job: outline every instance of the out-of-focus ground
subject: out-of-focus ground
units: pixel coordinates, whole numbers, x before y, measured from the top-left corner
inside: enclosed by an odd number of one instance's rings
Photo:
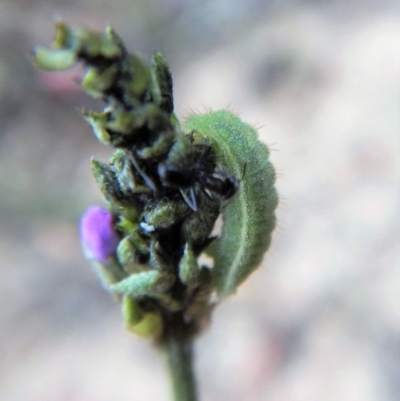
[[[400,5],[398,1],[243,1],[83,0],[0,0],[0,276],[0,399],[6,401],[169,401],[169,386],[159,354],[142,341],[124,331],[117,306],[101,288],[81,254],[77,233],[77,220],[88,205],[102,202],[88,164],[91,156],[106,161],[111,151],[99,145],[78,112],[81,107],[100,107],[81,93],[72,74],[44,74],[33,70],[28,57],[34,44],[48,44],[53,36],[52,19],[59,14],[69,22],[99,29],[111,22],[131,49],[150,55],[153,50],[160,50],[170,62],[175,79],[175,103],[180,116],[193,109],[232,107],[247,121],[259,125],[261,138],[272,147],[271,157],[279,174],[277,184],[281,199],[273,247],[262,266],[236,295],[216,310],[212,327],[198,340],[196,366],[203,400],[340,401],[394,401],[400,399],[400,228],[399,217],[400,165]]]

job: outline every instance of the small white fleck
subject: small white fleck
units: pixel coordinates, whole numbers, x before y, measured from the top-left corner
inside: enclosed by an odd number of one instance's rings
[[[150,225],[144,222],[140,223],[140,225],[144,231],[149,232],[153,232],[155,231],[155,227],[152,225]]]

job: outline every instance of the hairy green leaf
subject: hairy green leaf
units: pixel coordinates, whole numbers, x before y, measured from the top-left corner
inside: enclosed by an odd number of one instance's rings
[[[229,173],[239,178],[244,176],[240,184],[240,189],[233,199],[222,210],[223,224],[221,237],[212,243],[208,251],[214,259],[213,280],[218,293],[222,297],[229,295],[258,267],[264,254],[271,244],[271,235],[276,223],[275,210],[278,203],[278,196],[274,186],[275,180],[275,171],[269,160],[269,150],[258,138],[255,129],[241,121],[238,117],[228,111],[218,111],[200,115],[192,115],[186,122],[186,129],[190,131],[194,130],[210,140],[216,154],[217,162],[227,169]]]

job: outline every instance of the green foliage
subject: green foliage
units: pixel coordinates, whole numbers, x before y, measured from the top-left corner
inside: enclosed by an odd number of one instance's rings
[[[208,251],[214,259],[214,267],[212,271],[215,286],[220,296],[227,296],[234,292],[237,288],[259,265],[263,256],[271,242],[271,235],[276,223],[275,212],[278,202],[278,197],[274,186],[275,180],[275,173],[273,167],[269,161],[269,149],[259,141],[255,130],[229,111],[219,111],[200,115],[193,115],[186,122],[186,128],[200,133],[211,141],[218,161],[222,165],[232,174],[238,177],[243,176],[238,193],[222,210],[223,224],[221,237],[212,243]]]
[[[168,65],[160,53],[155,53],[150,63],[126,50],[122,41],[109,26],[101,33],[70,27],[60,22],[56,26],[56,36],[52,49],[38,48],[33,62],[40,68],[56,72],[71,67],[77,62],[82,62],[86,68],[81,87],[92,97],[101,99],[107,104],[103,112],[83,111],[84,118],[92,126],[95,136],[104,144],[116,149],[108,164],[92,159],[92,170],[114,219],[113,228],[121,239],[114,254],[105,261],[93,261],[104,285],[121,304],[125,326],[131,331],[161,341],[168,335],[168,322],[184,322],[192,336],[199,331],[213,308],[211,297],[215,289],[220,296],[230,295],[258,265],[271,240],[271,233],[275,225],[276,192],[274,188],[275,173],[268,159],[268,150],[258,139],[255,131],[230,112],[224,111],[189,118],[183,131],[174,113],[172,80]],[[214,267],[198,266],[198,256],[211,244],[209,251],[214,258]],[[221,237],[215,241],[210,236],[216,220],[222,211],[224,223]]]

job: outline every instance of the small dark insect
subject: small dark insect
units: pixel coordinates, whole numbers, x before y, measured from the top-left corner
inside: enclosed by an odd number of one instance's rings
[[[229,175],[227,171],[223,169],[216,170],[211,174],[206,174],[200,173],[197,178],[197,182],[201,185],[202,190],[207,194],[207,191],[213,193],[217,195],[223,200],[228,200],[234,196],[239,188],[240,181],[234,176]]]
[[[183,197],[190,207],[195,211],[197,210],[197,206],[193,188],[195,184],[198,184],[203,192],[210,198],[214,194],[218,196],[223,200],[228,200],[234,196],[239,188],[240,181],[236,177],[231,175],[224,169],[216,169],[213,171],[206,171],[205,169],[198,167],[186,170],[160,164],[158,168],[158,172],[161,179],[168,186],[180,189]],[[183,191],[187,189],[190,189],[190,200]]]

